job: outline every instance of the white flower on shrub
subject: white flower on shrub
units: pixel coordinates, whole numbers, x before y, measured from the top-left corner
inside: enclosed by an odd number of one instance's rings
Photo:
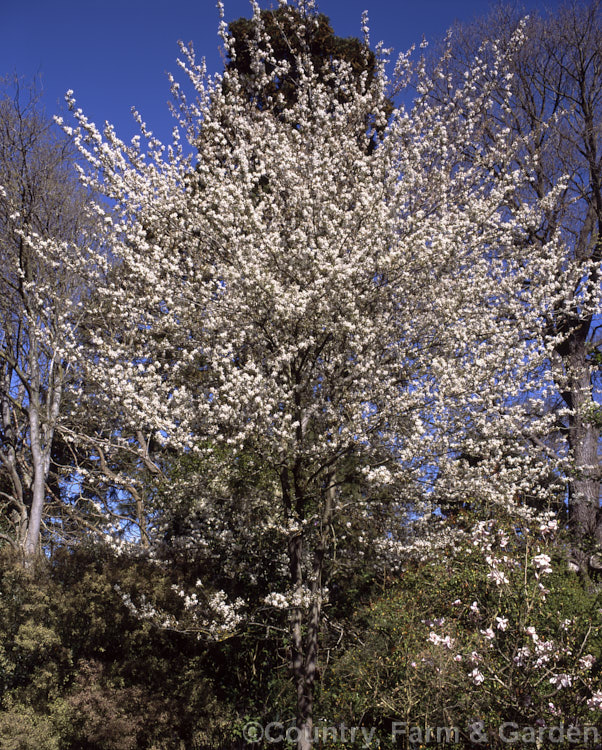
[[[264,603],[270,606],[280,609],[285,609],[289,607],[289,603],[286,597],[281,593],[273,592],[264,598]]]
[[[544,574],[548,574],[552,573],[551,563],[551,559],[549,555],[542,553],[533,558],[532,563],[537,569],[539,573]]]
[[[550,678],[549,681],[552,685],[556,685],[560,689],[572,686],[572,676],[565,674],[561,675],[555,675]]]
[[[479,668],[475,668],[470,674],[470,676],[475,685],[481,685],[484,681],[485,677],[484,676],[478,669]]]
[[[587,702],[587,707],[591,710],[598,710],[602,711],[602,691],[595,691],[592,696]]]

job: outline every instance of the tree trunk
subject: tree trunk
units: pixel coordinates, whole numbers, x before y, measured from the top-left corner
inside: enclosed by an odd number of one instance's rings
[[[568,441],[574,464],[575,475],[569,491],[569,519],[571,527],[579,540],[589,538],[602,543],[602,526],[599,507],[600,484],[598,450],[599,428],[595,420],[597,408],[592,396],[592,389],[590,369],[586,356],[586,340],[576,332],[571,335],[569,342],[569,398],[564,397],[572,411],[569,421]]]
[[[48,376],[49,382],[46,394],[46,403],[42,405],[39,385],[41,378],[35,362],[31,368],[33,375],[28,412],[29,418],[33,481],[31,487],[31,504],[23,552],[26,560],[33,558],[39,551],[40,534],[44,504],[46,499],[46,485],[50,469],[51,449],[56,421],[58,417],[62,393],[61,377],[63,370],[50,367]],[[44,409],[45,412],[43,422],[40,417]]]
[[[32,489],[32,499],[23,552],[26,559],[31,559],[38,553],[40,536],[42,513],[45,497],[45,477],[39,466],[34,466],[34,479]]]
[[[311,600],[307,625],[305,643],[303,637],[303,606],[294,606],[291,611],[290,627],[292,648],[291,663],[296,689],[296,708],[297,750],[306,750],[312,747],[313,740],[313,707],[315,682],[318,669],[318,652],[323,585],[323,569],[333,515],[335,491],[332,474],[326,482],[320,537],[314,554],[313,565],[313,579],[311,585]],[[301,533],[296,533],[289,541],[289,558],[292,588],[299,596],[303,591],[303,572],[302,568],[303,546],[303,538]]]
[[[303,608],[300,603],[291,608],[290,621],[291,647],[291,664],[296,691],[296,710],[297,744],[298,750],[308,750],[311,746],[311,740],[313,725],[313,685],[307,681],[306,661],[304,652],[303,633]],[[302,568],[303,540],[302,534],[298,532],[293,535],[289,541],[289,559],[292,589],[296,596],[301,597],[303,590],[303,572]]]
[[[23,552],[27,560],[37,555],[38,550],[43,508],[45,497],[46,476],[44,456],[45,450],[39,416],[39,393],[32,388],[30,395],[29,414],[32,469],[33,479],[31,487],[31,503]]]

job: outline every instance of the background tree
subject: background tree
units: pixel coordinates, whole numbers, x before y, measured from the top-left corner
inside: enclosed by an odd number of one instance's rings
[[[269,108],[275,115],[280,116],[285,108],[291,108],[296,101],[300,77],[308,58],[320,81],[332,87],[334,99],[342,104],[349,99],[349,94],[336,86],[334,80],[337,65],[343,62],[350,66],[354,87],[359,88],[371,84],[377,72],[378,61],[375,53],[370,47],[366,36],[363,41],[355,37],[343,38],[335,35],[328,17],[321,13],[312,14],[309,26],[305,23],[309,19],[303,10],[291,5],[282,5],[278,9],[259,11],[265,37],[274,60],[278,61],[279,69],[275,76],[273,64],[267,63],[266,72],[270,77],[269,85],[258,85],[255,64],[258,40],[261,52],[268,52],[268,48],[257,35],[256,24],[253,19],[241,18],[229,24],[228,29],[231,43],[227,48],[227,69],[236,71],[246,94],[261,109]],[[382,133],[385,123],[381,121],[376,128],[376,133],[369,142],[369,151],[375,147],[377,134]],[[364,123],[359,124],[360,132],[370,129],[370,113]],[[385,109],[387,116],[393,111],[393,103],[386,98]]]
[[[3,539],[30,557],[39,550],[40,534],[53,471],[53,447],[57,428],[63,415],[64,398],[71,374],[68,354],[78,322],[78,304],[85,290],[72,262],[75,256],[71,248],[79,243],[84,226],[89,220],[87,191],[79,185],[74,167],[73,145],[42,113],[35,85],[22,92],[20,81],[3,80],[0,98],[0,365],[0,469]],[[61,479],[52,479],[55,492],[59,489]]]
[[[546,370],[556,386],[548,391],[548,405],[559,410],[555,428],[552,423],[543,448],[552,456],[570,456],[568,492],[569,518],[576,535],[587,545],[587,539],[602,541],[599,450],[600,434],[600,324],[599,309],[602,213],[602,160],[601,151],[602,93],[602,19],[600,2],[571,3],[544,16],[532,12],[525,25],[526,42],[514,53],[511,64],[513,101],[510,108],[499,106],[490,127],[506,126],[520,148],[515,167],[528,173],[529,178],[516,196],[517,201],[536,203],[561,186],[561,199],[545,213],[541,224],[528,239],[528,245],[544,244],[558,234],[565,251],[554,272],[552,281],[560,292],[555,303],[529,335],[541,341],[548,352]],[[469,26],[454,27],[446,59],[434,79],[440,82],[434,96],[447,98],[449,83],[460,75],[467,60],[472,59],[484,40],[498,39],[501,46],[508,45],[522,17],[519,7],[502,5],[488,16]],[[516,257],[528,254],[529,248],[520,244],[515,247]],[[526,450],[537,449],[536,440],[526,441]],[[467,149],[467,156],[480,158],[479,151]],[[484,141],[494,136],[485,127]],[[491,164],[492,171],[500,169],[500,165]]]

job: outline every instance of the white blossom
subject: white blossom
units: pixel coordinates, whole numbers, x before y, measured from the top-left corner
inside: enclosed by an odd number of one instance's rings
[[[484,682],[485,678],[483,674],[477,669],[479,668],[475,668],[470,674],[470,676],[472,680],[475,685],[480,685]]]

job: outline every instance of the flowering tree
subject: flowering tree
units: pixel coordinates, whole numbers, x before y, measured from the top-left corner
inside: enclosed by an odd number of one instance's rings
[[[513,106],[505,110],[506,87],[499,89],[501,106],[496,113],[519,148],[515,167],[529,174],[518,200],[537,203],[545,194],[562,187],[554,210],[543,213],[542,222],[530,238],[531,243],[547,243],[552,236],[559,236],[564,250],[545,285],[556,288],[556,302],[548,308],[545,317],[528,333],[549,350],[545,367],[553,385],[547,397],[548,408],[556,408],[557,420],[546,441],[550,454],[571,458],[567,466],[570,522],[576,537],[587,545],[602,540],[599,451],[600,426],[599,335],[602,206],[601,115],[601,57],[602,21],[599,1],[574,4],[547,16],[532,15],[524,25],[525,43],[513,53],[510,63]],[[446,97],[448,80],[461,78],[467,60],[472,59],[484,39],[499,39],[501,45],[513,46],[512,36],[521,19],[515,7],[500,6],[487,18],[452,31],[445,67],[444,85],[433,90],[436,97]],[[587,554],[578,562],[587,573]],[[523,255],[526,249],[515,244],[516,255]],[[486,140],[494,135],[484,130]],[[527,321],[522,321],[527,336]]]
[[[262,468],[262,490],[248,501],[258,525],[243,530],[277,538],[289,583],[268,593],[265,603],[288,613],[300,748],[311,744],[313,700],[323,608],[340,550],[357,556],[379,536],[403,535],[406,509],[419,516],[429,508],[428,486],[446,455],[457,450],[457,434],[478,426],[493,436],[516,420],[520,406],[500,414],[500,403],[529,389],[533,360],[543,355],[523,338],[516,319],[537,319],[553,298],[549,291],[524,298],[525,278],[547,274],[556,257],[554,241],[534,247],[530,257],[518,263],[509,251],[538,225],[540,206],[517,207],[518,174],[508,170],[490,171],[490,163],[505,165],[512,157],[506,133],[482,146],[482,116],[491,105],[486,80],[506,80],[503,59],[495,49],[493,65],[478,60],[444,105],[429,101],[430,80],[422,72],[418,99],[411,112],[400,106],[391,116],[382,54],[377,55],[373,74],[358,77],[346,61],[329,61],[326,71],[317,70],[307,47],[317,20],[312,5],[302,2],[293,10],[305,21],[299,32],[294,96],[285,105],[275,81],[287,76],[289,61],[275,57],[258,7],[254,6],[255,43],[251,50],[256,97],[233,65],[211,79],[186,47],[182,64],[195,94],[189,102],[182,86],[172,81],[178,125],[168,149],[156,140],[139,118],[142,135],[125,145],[108,125],[102,134],[76,109],[77,128],[68,128],[89,164],[86,184],[104,192],[114,208],[104,210],[104,231],[94,242],[111,247],[114,268],[100,255],[95,268],[103,325],[90,336],[90,354],[80,365],[103,386],[99,399],[117,404],[124,433],[143,422],[161,440],[188,454],[197,454],[208,478],[195,502],[202,518],[219,517],[230,464]],[[508,503],[541,471],[537,456],[516,449],[517,461],[500,472],[499,480],[473,488],[491,501]],[[219,594],[211,599],[221,622],[235,628],[244,606]],[[395,70],[398,86],[411,79],[409,59],[402,55]],[[463,477],[446,473],[447,489],[458,493]],[[222,35],[231,60],[236,49],[223,24]],[[481,158],[466,160],[465,144],[475,144]],[[183,133],[194,152],[188,155],[180,141]],[[244,554],[246,538],[231,541]],[[532,419],[529,429],[535,434],[544,427]]]

